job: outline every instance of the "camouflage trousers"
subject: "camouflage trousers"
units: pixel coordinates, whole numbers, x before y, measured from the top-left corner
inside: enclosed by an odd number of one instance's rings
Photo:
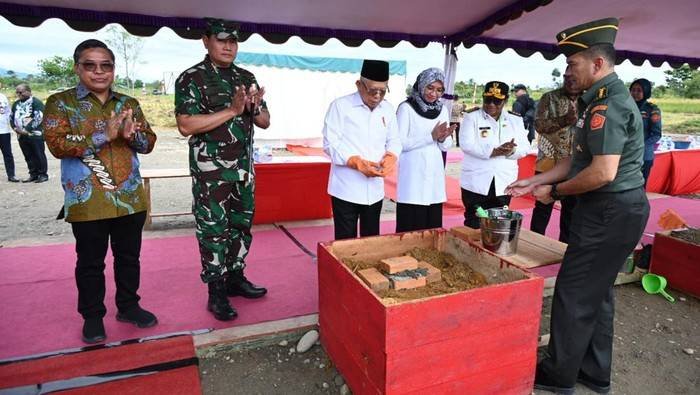
[[[202,264],[201,279],[206,283],[220,279],[228,272],[236,270],[242,270],[245,266],[244,262],[249,250],[252,240],[251,228],[254,211],[254,182],[238,181],[209,180],[205,181],[193,176],[192,180],[193,202],[193,211],[196,223],[196,236],[198,241]]]

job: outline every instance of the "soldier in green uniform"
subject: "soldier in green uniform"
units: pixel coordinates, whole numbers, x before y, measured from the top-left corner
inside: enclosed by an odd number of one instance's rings
[[[607,18],[567,29],[557,35],[558,46],[567,57],[566,75],[573,77],[584,91],[577,102],[578,118],[575,126],[572,157],[559,163],[551,170],[514,183],[509,187],[510,193],[517,196],[530,192],[541,202],[548,203],[563,196],[577,195],[577,201],[570,230],[569,243],[558,275],[553,299],[548,356],[537,365],[535,388],[571,395],[577,381],[598,393],[610,392],[614,306],[613,287],[618,271],[639,240],[649,215],[649,206],[643,187],[644,182],[641,171],[644,148],[643,126],[639,111],[624,84],[614,72],[615,56],[614,41],[618,28],[618,19]]]
[[[238,316],[226,296],[242,296],[248,298],[257,298],[266,295],[266,289],[252,284],[244,275],[245,262],[252,240],[251,228],[254,211],[255,178],[252,155],[254,125],[264,129],[270,125],[270,116],[263,98],[265,88],[258,88],[254,74],[233,64],[238,50],[238,23],[207,18],[207,29],[201,38],[208,54],[203,61],[184,71],[176,81],[175,98],[175,110],[178,129],[183,136],[189,136],[189,161],[192,178],[193,206],[202,267],[201,278],[208,285],[209,295],[207,307],[218,320],[230,320]]]

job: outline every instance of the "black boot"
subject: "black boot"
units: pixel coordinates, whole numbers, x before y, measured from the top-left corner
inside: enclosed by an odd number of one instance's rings
[[[208,283],[208,292],[209,294],[207,308],[214,316],[217,320],[228,321],[237,317],[237,312],[230,304],[227,298],[225,281],[222,279]]]
[[[242,296],[246,298],[253,299],[262,297],[267,293],[267,289],[262,287],[257,286],[250,282],[243,274],[243,270],[238,270],[230,272],[226,282],[226,290],[228,296]]]

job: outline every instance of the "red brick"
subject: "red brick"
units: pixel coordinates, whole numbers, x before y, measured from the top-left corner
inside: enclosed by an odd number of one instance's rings
[[[375,292],[386,290],[390,289],[390,283],[389,279],[382,274],[375,268],[369,268],[362,270],[358,271],[358,274],[363,281]]]
[[[402,256],[384,259],[381,260],[380,267],[381,271],[385,273],[392,274],[400,272],[406,270],[413,270],[417,268],[418,261],[414,258],[410,256],[406,255],[407,256]]]
[[[433,266],[424,261],[420,261],[419,263],[418,261],[418,268],[423,268],[428,270],[428,273],[426,278],[427,282],[427,283],[431,283],[441,281],[441,271]]]
[[[403,280],[396,280],[392,279],[391,281],[395,290],[408,289],[416,288],[425,286],[427,284],[426,277],[410,278]]]

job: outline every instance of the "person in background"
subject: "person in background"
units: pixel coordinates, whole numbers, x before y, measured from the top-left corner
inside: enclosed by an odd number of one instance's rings
[[[325,117],[323,133],[323,142],[324,150],[331,159],[331,169],[329,177],[328,192],[331,197],[334,223],[335,240],[357,237],[359,220],[360,237],[379,235],[380,216],[384,194],[384,178],[394,172],[401,150],[401,142],[398,131],[398,124],[394,107],[383,98],[388,91],[389,69],[389,62],[377,60],[364,60],[359,78],[355,84],[357,92],[336,99],[331,103]]]
[[[504,192],[506,186],[517,179],[518,169],[518,160],[526,155],[530,148],[521,116],[503,110],[508,98],[509,86],[501,81],[491,81],[485,85],[483,95],[483,106],[466,113],[460,128],[461,149],[464,153],[461,170],[460,184],[462,189],[462,199],[465,209],[465,218],[464,225],[474,228],[480,228],[480,222],[474,210],[479,206],[485,209],[500,207],[510,204],[510,196]]]
[[[444,92],[444,74],[439,68],[429,68],[419,74],[408,99],[399,105],[397,111],[398,127],[402,148],[399,164],[396,217],[396,231],[401,232],[442,227],[442,204],[446,201],[445,172],[441,154],[446,152],[452,145],[452,134],[458,125],[447,126],[449,116],[447,108],[440,99]]]
[[[456,146],[459,147],[459,128],[463,118],[465,110],[465,105],[459,100],[459,96],[455,94],[453,98],[452,108],[450,115],[450,127],[455,126],[455,133],[454,131]]]
[[[573,136],[573,127],[577,120],[576,101],[581,92],[572,76],[564,74],[564,85],[560,88],[544,94],[538,104],[535,119],[536,129],[539,135],[538,142],[538,155],[536,163],[535,172],[537,174],[550,170],[559,162],[571,156],[571,143]],[[530,229],[535,232],[544,235],[555,203],[545,204],[536,200],[533,211]],[[561,200],[559,241],[567,243],[572,212],[577,200],[574,196],[567,196]]]
[[[531,142],[535,139],[535,125],[534,123],[537,104],[529,95],[526,87],[522,84],[517,84],[513,87],[513,91],[516,98],[512,106],[512,110],[523,118],[524,127],[528,132],[528,141]]]
[[[11,126],[18,135],[18,141],[28,166],[30,177],[21,181],[24,183],[29,182],[35,182],[40,183],[48,181],[47,164],[47,160],[45,152],[45,143],[41,125],[43,117],[44,105],[40,100],[32,95],[31,87],[27,84],[19,84],[16,88],[16,94],[18,98],[13,104],[11,112],[10,121]]]
[[[156,138],[137,100],[113,91],[115,60],[113,53],[102,41],[91,39],[78,44],[74,52],[74,70],[80,79],[77,87],[52,95],[48,98],[43,122],[48,148],[53,155],[61,160],[61,180],[65,192],[63,213],[66,221],[70,223],[76,242],[77,261],[75,274],[78,291],[78,311],[84,319],[82,338],[87,344],[106,340],[103,318],[107,312],[104,303],[105,292],[104,261],[109,246],[113,253],[116,290],[117,320],[133,324],[142,329],[157,325],[157,316],[139,306],[140,262],[142,231],[147,212],[146,198],[140,175],[138,154],[147,154],[153,150]]]
[[[175,112],[178,129],[183,136],[189,136],[189,164],[192,177],[193,210],[196,223],[196,235],[199,245],[201,269],[200,278],[208,287],[207,308],[217,320],[226,321],[236,318],[238,314],[226,297],[238,296],[253,299],[265,296],[268,289],[253,284],[244,274],[245,263],[253,238],[251,230],[254,213],[255,173],[253,163],[253,143],[254,125],[265,130],[270,124],[270,114],[263,98],[266,89],[258,87],[256,77],[250,72],[234,64],[238,51],[239,24],[231,21],[207,18],[202,41],[207,53],[203,61],[185,70],[177,79],[175,89]]]
[[[630,87],[630,94],[635,101],[641,114],[644,130],[644,160],[642,168],[642,172],[644,179],[644,185],[646,186],[654,160],[654,150],[655,144],[659,141],[662,136],[662,126],[661,111],[658,106],[648,100],[651,96],[652,89],[651,82],[646,79],[642,78],[633,81]]]
[[[11,108],[8,99],[4,94],[0,93],[0,149],[2,153],[6,173],[9,182],[19,182],[15,175],[15,167],[11,144],[12,127],[10,125]],[[0,83],[0,89],[2,86]]]

